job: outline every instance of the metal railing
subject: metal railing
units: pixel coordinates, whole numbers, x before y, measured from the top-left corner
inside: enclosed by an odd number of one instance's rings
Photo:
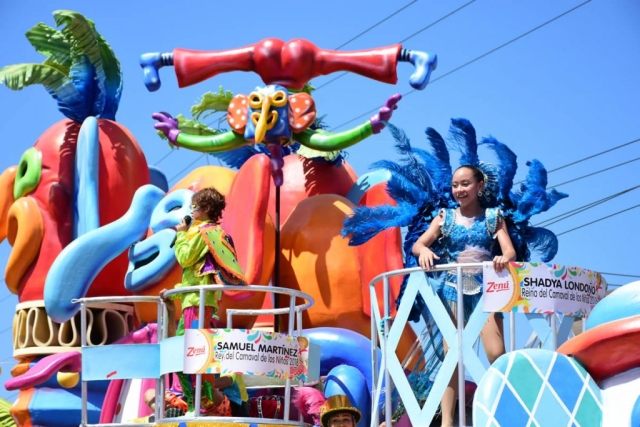
[[[95,304],[108,303],[151,303],[155,302],[157,305],[157,317],[161,318],[161,298],[150,296],[121,296],[117,297],[97,297],[73,299],[71,303],[79,303],[81,315],[81,348],[87,347],[87,307]],[[83,378],[81,382],[81,427],[91,426],[88,422],[88,382]],[[160,379],[156,379],[156,397],[158,394]],[[109,424],[93,424],[97,426],[121,425],[111,423]],[[137,424],[143,426],[152,426],[155,424]],[[156,405],[156,416],[158,412],[158,405]],[[158,329],[158,331],[158,337],[160,334]]]
[[[457,304],[455,328],[456,340],[458,379],[458,397],[459,401],[458,416],[462,424],[466,418],[465,379],[465,362],[463,354],[463,347],[465,324],[463,305],[465,297],[462,284],[463,271],[470,269],[483,269],[483,263],[452,263],[434,266],[431,270],[427,271],[419,267],[401,269],[383,273],[373,278],[370,283],[371,303],[372,393],[372,416],[371,427],[377,427],[379,423],[379,413],[378,406],[383,389],[379,371],[383,373],[385,398],[384,402],[386,426],[391,426],[393,404],[392,397],[394,386],[392,376],[389,370],[389,357],[396,357],[397,344],[391,348],[387,345],[391,326],[390,278],[419,273],[425,282],[420,284],[431,287],[425,273],[441,273],[447,271],[455,271],[457,279]],[[509,351],[515,351],[515,313],[509,312],[509,319]],[[556,315],[550,315],[550,328],[552,332],[553,348],[557,348],[558,342],[557,335],[559,330],[556,323]],[[413,298],[405,298],[409,285],[409,280],[403,298],[397,312],[404,311],[408,312],[413,304]],[[445,308],[439,298],[431,298],[432,306],[427,307],[431,312],[436,311],[444,312]],[[442,332],[444,322],[453,322],[448,314],[445,319],[433,312],[433,319],[438,327]],[[376,290],[376,285],[382,281],[383,303],[382,317],[381,315]],[[470,328],[473,318],[469,319],[467,329],[477,329],[479,336],[478,321],[485,322],[488,314],[477,316],[473,316],[478,320],[474,328]],[[394,330],[403,331],[407,323],[397,324],[397,319],[394,323]],[[380,368],[378,370],[378,339],[380,340],[381,358]],[[415,419],[411,417],[409,409],[405,404],[409,416],[414,425],[418,425]],[[437,373],[433,386],[441,382]],[[419,419],[420,426],[430,420]],[[431,402],[429,406],[437,408],[436,404]],[[478,310],[482,311],[482,307],[476,307],[474,313]],[[423,295],[419,287],[417,295]],[[475,336],[474,343],[479,338]],[[430,401],[429,396],[425,405]],[[478,305],[483,304],[481,299]],[[451,345],[449,351],[453,350]]]
[[[287,334],[292,337],[295,329],[300,337],[302,333],[302,313],[314,304],[313,297],[303,292],[290,289],[268,286],[250,285],[242,286],[220,285],[204,285],[178,288],[166,291],[159,297],[147,296],[100,297],[73,299],[72,303],[79,303],[81,312],[81,347],[87,347],[87,327],[86,312],[87,306],[103,303],[157,303],[157,339],[158,343],[167,338],[168,330],[168,314],[166,299],[171,296],[188,293],[198,292],[200,301],[204,303],[206,293],[219,291],[260,292],[290,296],[289,308],[258,309],[227,309],[227,327],[231,329],[233,317],[239,315],[248,316],[266,314],[289,314]],[[204,417],[200,414],[202,393],[202,374],[196,374],[196,384],[194,396],[194,417],[164,418],[165,375],[156,378],[156,388],[155,423],[147,424],[135,423],[130,426],[151,426],[168,423],[196,421],[202,421]],[[287,425],[297,426],[301,425],[300,421],[296,422],[290,421],[291,379],[287,378],[285,384],[284,420],[259,419],[246,417],[205,417],[211,421],[219,421]],[[87,381],[83,380],[81,386],[82,407],[81,414],[81,427],[90,427],[124,426],[128,424],[88,424],[88,394]],[[205,328],[204,322],[205,304],[199,304],[198,329]],[[302,304],[296,304],[297,299],[303,299]],[[303,385],[301,380],[299,386]]]

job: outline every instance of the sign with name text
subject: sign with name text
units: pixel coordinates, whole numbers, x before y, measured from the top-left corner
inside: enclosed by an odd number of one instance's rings
[[[483,267],[483,312],[509,312],[550,314],[556,312],[575,317],[587,317],[595,305],[605,296],[607,284],[600,274],[592,271],[576,267],[569,267],[556,264],[511,262],[508,268],[497,274],[491,262],[484,262]]]
[[[306,337],[291,337],[285,334],[258,330],[242,329],[186,329],[185,334],[184,361],[184,372],[189,374],[206,373],[222,374],[241,373],[246,375],[263,376],[285,379],[289,378],[296,381],[306,381],[308,369],[308,355],[309,343]]]

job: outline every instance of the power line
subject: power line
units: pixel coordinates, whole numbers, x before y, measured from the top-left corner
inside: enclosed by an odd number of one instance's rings
[[[595,201],[574,209],[541,222],[535,225],[537,227],[543,226],[546,227],[583,212],[589,209],[597,206],[613,199],[636,189],[640,187],[640,185],[638,185],[630,188]]]
[[[414,0],[409,3],[379,21],[342,44],[334,50],[338,50],[359,38],[360,37],[393,17],[394,16],[406,9],[417,2],[417,0]]]
[[[174,149],[172,149],[161,158],[156,162],[152,165],[155,166],[156,166],[164,160],[175,151],[177,151]]]
[[[564,12],[545,22],[522,34],[504,43],[497,47],[492,49],[477,57],[468,61],[461,65],[430,81],[429,85],[432,84],[488,56],[536,31],[557,20],[589,3],[592,0],[586,0],[586,1]],[[361,114],[360,115],[338,125],[330,130],[334,130],[379,110],[380,106],[375,108]],[[403,98],[417,91],[413,89],[404,94],[403,93]]]
[[[467,3],[454,10],[448,14],[444,16],[413,33],[407,37],[399,41],[398,43],[401,44],[405,42],[423,32],[430,28],[436,24],[446,19],[475,2],[475,0],[472,0]]]
[[[636,278],[640,278],[640,275],[627,274],[613,273],[604,272],[600,272],[600,274],[607,275],[625,277]]]
[[[551,173],[573,165],[599,156],[618,149],[632,144],[640,141],[640,138],[636,139],[620,145],[586,157],[570,163],[556,168],[548,171],[548,173]]]
[[[169,182],[173,181],[174,179],[178,177],[189,168],[199,161],[200,159],[206,155],[207,155],[207,153],[203,153],[190,163],[184,168],[170,179],[169,178]]]
[[[586,178],[606,171],[611,170],[624,165],[640,160],[640,157],[634,159],[611,166],[604,169],[599,170],[580,177],[575,178],[552,186],[550,186],[550,188],[554,188]]]
[[[397,43],[401,44],[421,33],[425,31],[438,23],[446,19],[477,0],[472,0],[467,3],[440,18],[417,31]],[[315,92],[316,91],[332,83],[350,73],[347,72],[342,72],[335,77],[323,84],[315,88]]]
[[[636,139],[611,148],[589,156],[583,158],[567,164],[558,167],[547,171],[548,175],[549,174],[568,167],[599,156],[610,152],[630,145],[640,141],[640,137]],[[513,184],[516,185],[525,182],[525,180],[521,180]]]
[[[0,303],[3,302],[11,297],[15,297],[16,295],[12,293],[10,293],[4,297],[1,300],[0,298]]]
[[[636,208],[640,207],[640,203],[631,207],[614,213],[609,215],[590,222],[583,224],[579,226],[563,232],[555,234],[557,235],[555,236],[560,236],[587,226],[598,222],[612,217],[618,215]]]

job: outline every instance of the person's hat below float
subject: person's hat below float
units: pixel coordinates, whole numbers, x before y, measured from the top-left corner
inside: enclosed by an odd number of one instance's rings
[[[353,407],[349,399],[346,395],[335,395],[328,398],[321,409],[321,419],[320,419],[322,427],[355,427],[361,418],[361,413],[357,408]]]

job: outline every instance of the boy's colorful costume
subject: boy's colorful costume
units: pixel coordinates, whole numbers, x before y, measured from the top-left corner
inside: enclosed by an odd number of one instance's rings
[[[229,285],[244,285],[245,281],[243,273],[238,263],[233,241],[219,225],[209,221],[194,221],[188,231],[178,231],[175,244],[175,255],[183,270],[182,283],[176,285],[175,289],[186,287],[216,284]],[[184,330],[198,328],[200,299],[199,292],[190,292],[176,296],[181,298],[183,313],[179,323],[176,336],[184,335]],[[214,380],[213,375],[204,375],[203,382],[202,411],[207,414],[214,415],[230,415],[229,403],[227,397],[216,407],[213,402],[213,392]],[[203,328],[210,328],[213,320],[218,318],[218,302],[221,296],[221,291],[205,292],[205,313],[203,321]],[[182,373],[177,373],[190,411],[194,408],[193,386],[195,382],[195,376],[190,377]]]
[[[249,398],[243,378],[241,374],[232,374],[224,374],[223,376],[230,377],[233,382],[229,387],[219,389],[228,399],[230,403],[231,411],[232,415],[237,417],[240,416],[249,416],[248,405]],[[215,373],[215,378],[218,379],[221,375]]]

